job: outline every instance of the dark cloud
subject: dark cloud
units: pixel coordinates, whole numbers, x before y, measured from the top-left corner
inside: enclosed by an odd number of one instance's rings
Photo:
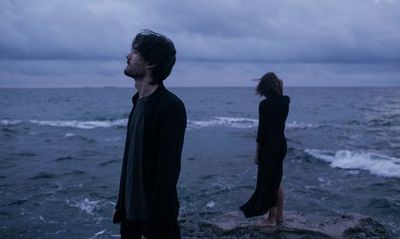
[[[209,68],[215,65],[224,70],[224,74],[251,78],[262,71],[260,65],[296,65],[307,63],[314,69],[325,69],[318,64],[339,65],[345,63],[370,65],[377,64],[381,67],[385,64],[393,65],[400,63],[400,3],[396,0],[378,0],[348,1],[344,0],[310,1],[283,0],[266,1],[262,0],[250,1],[239,0],[195,1],[178,0],[172,1],[154,1],[102,0],[98,1],[82,0],[59,1],[49,0],[42,0],[30,2],[19,0],[3,0],[0,4],[0,87],[8,76],[15,79],[18,75],[30,77],[51,76],[56,78],[78,76],[97,76],[106,79],[120,74],[132,38],[140,29],[147,28],[164,33],[174,41],[178,50],[177,77],[189,76],[193,70],[208,77],[202,78],[217,78],[221,85],[229,85],[229,81],[223,81],[224,76]],[[237,64],[245,66],[242,73],[236,68]],[[391,68],[388,78],[393,78],[393,69]],[[234,83],[241,85],[241,80],[235,79]],[[321,84],[328,84],[325,79],[321,79]],[[352,79],[356,78],[357,74],[353,74]],[[215,84],[210,80],[208,84]]]
[[[1,58],[8,59],[114,59],[123,53],[122,50],[128,42],[131,36],[125,27],[128,13],[135,13],[125,8],[122,2],[117,9],[113,8],[111,2],[107,4],[109,9],[101,9],[106,6],[106,1],[99,5],[94,5],[93,1],[47,1],[45,0],[33,2],[19,1],[9,1],[5,0],[0,3],[1,11],[1,19],[0,32],[2,36],[8,36],[0,38],[0,44]],[[112,9],[125,16],[113,15]]]
[[[180,47],[181,58],[214,60],[301,61],[327,62],[348,61],[400,61],[400,32],[398,31],[400,19],[400,4],[396,1],[332,1],[251,1],[199,1],[88,1],[54,1],[46,0],[31,2],[6,0],[1,3],[2,7],[0,32],[4,36],[0,42],[1,57],[20,59],[115,59],[126,50],[127,43],[139,29],[146,27],[158,29],[173,38]]]

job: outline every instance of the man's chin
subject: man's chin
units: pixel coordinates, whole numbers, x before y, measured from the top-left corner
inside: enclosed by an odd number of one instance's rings
[[[132,73],[126,68],[124,70],[124,74],[129,77],[133,77],[132,78],[134,77]]]
[[[135,79],[140,78],[145,76],[145,74],[143,73],[136,72],[130,71],[127,67],[124,71],[124,74],[127,76]]]

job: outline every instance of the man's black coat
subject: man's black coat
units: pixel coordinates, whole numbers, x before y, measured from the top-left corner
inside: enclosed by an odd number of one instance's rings
[[[160,84],[156,91],[151,94],[146,104],[144,115],[144,132],[142,158],[143,185],[148,207],[149,214],[144,235],[149,238],[158,238],[162,232],[166,224],[172,223],[176,223],[179,211],[179,204],[176,187],[180,172],[181,164],[181,156],[187,120],[185,107],[182,101],[176,96],[165,88],[163,84]],[[126,138],[125,148],[120,183],[119,192],[114,221],[120,221],[125,219],[125,184],[128,146]],[[133,103],[132,114],[139,96],[137,92],[132,99]]]

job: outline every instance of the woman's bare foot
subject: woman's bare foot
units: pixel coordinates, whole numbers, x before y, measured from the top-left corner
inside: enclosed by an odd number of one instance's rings
[[[268,220],[265,222],[267,227],[273,227],[277,226],[277,221],[272,220]]]
[[[277,225],[276,222],[276,221],[267,220],[263,219],[260,219],[262,220],[258,220],[256,223],[256,226],[259,227],[275,227]]]

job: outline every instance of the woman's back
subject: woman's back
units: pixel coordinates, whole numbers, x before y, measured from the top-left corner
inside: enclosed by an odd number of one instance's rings
[[[257,142],[261,144],[261,145],[282,143],[286,143],[286,140],[284,132],[285,128],[285,123],[288,115],[290,99],[288,96],[272,96],[267,98],[260,102],[259,109],[259,128],[257,138]]]

